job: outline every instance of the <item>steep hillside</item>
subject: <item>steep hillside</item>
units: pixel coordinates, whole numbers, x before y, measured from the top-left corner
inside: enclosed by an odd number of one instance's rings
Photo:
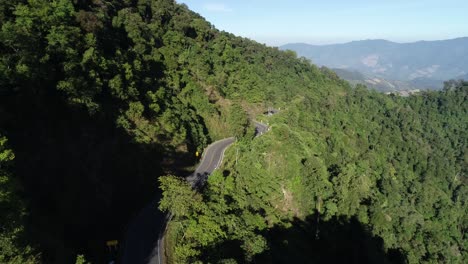
[[[417,88],[433,88],[441,89],[443,81],[455,78],[467,72],[468,68],[467,60],[468,56],[468,38],[460,38],[456,39],[439,41],[423,41],[411,43],[398,43],[382,40],[372,40],[354,41],[349,43],[319,46],[304,44],[288,44],[281,47],[282,50],[290,49],[318,64],[333,68],[339,68],[356,70],[369,75],[386,79],[393,81],[400,81],[409,82]]]
[[[168,230],[167,257],[171,263],[298,263],[306,261],[337,262],[352,259],[356,262],[443,262],[460,263],[467,257],[466,246],[466,157],[468,113],[466,82],[452,83],[443,91],[402,98],[368,91],[360,86],[354,89],[329,69],[315,66],[295,55],[217,30],[200,16],[172,0],[107,1],[85,0],[1,1],[0,68],[0,203],[1,207],[0,262],[72,263],[79,253],[95,263],[109,261],[105,240],[121,238],[129,219],[159,191],[158,181],[163,192],[160,208],[174,215]],[[212,141],[228,136],[236,136],[239,141],[228,149],[223,167],[212,175],[202,192],[193,191],[180,176],[186,176],[196,161],[194,155]],[[257,118],[270,122],[272,131],[255,139],[249,120]],[[268,106],[282,109],[271,118],[261,114]]]
[[[468,83],[453,83],[442,92],[427,92],[406,98],[367,91],[362,85],[343,94],[331,94],[325,98],[314,99],[314,91],[305,89],[303,94],[299,95],[281,112],[271,117],[258,117],[270,123],[271,131],[259,138],[239,141],[227,151],[223,168],[209,177],[207,186],[201,194],[190,190],[189,186],[169,176],[163,181],[164,197],[161,208],[172,212],[174,216],[168,232],[171,248],[167,249],[170,263],[218,262],[225,263],[345,263],[351,261],[355,263],[422,263],[439,262],[462,263],[467,254],[465,233],[466,227],[467,163]],[[167,199],[183,193],[174,200]]]
[[[14,161],[2,167],[12,184],[2,184],[2,210],[11,210],[9,194],[14,192],[14,203],[25,204],[25,209],[11,212],[19,220],[2,229],[1,237],[18,247],[0,251],[6,262],[19,251],[38,256],[45,263],[71,263],[78,253],[83,253],[94,262],[100,263],[108,259],[105,240],[120,239],[131,216],[157,193],[157,177],[165,173],[186,175],[195,161],[194,151],[200,151],[213,140],[232,135],[242,136],[248,132],[245,111],[252,116],[276,102],[285,104],[304,87],[316,88],[318,97],[327,90],[328,79],[319,69],[284,52],[217,30],[198,15],[171,0],[125,1],[18,0],[1,2],[0,7],[2,31],[0,35],[0,126],[2,142],[8,138],[8,149],[14,153]],[[34,245],[35,251],[21,249],[26,244]],[[14,229],[19,231],[12,240]]]

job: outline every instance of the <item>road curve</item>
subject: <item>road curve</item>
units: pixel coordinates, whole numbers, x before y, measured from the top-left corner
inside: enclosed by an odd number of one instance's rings
[[[159,201],[160,197],[155,197],[153,201],[140,211],[138,215],[134,218],[128,227],[125,237],[125,242],[122,256],[121,263],[136,264],[159,264],[163,262],[159,253],[162,243],[163,234],[166,226],[166,215],[157,209],[157,205]],[[206,180],[208,175],[218,168],[222,160],[226,148],[236,140],[232,137],[217,141],[208,146],[199,165],[193,174],[187,177],[188,182],[195,187],[201,186]]]
[[[194,187],[198,187],[202,186],[205,182],[209,174],[211,174],[214,170],[218,168],[224,156],[224,152],[228,146],[232,144],[235,140],[234,136],[229,138],[223,139],[215,142],[207,147],[205,151],[201,161],[199,165],[193,174],[187,177],[187,181]]]
[[[162,264],[163,262],[161,251],[163,247],[163,238],[165,230],[169,217],[157,209],[157,205],[160,197],[155,197],[151,203],[141,210],[137,217],[133,219],[128,228],[125,237],[125,242],[121,262],[119,263],[128,264]],[[235,141],[234,137],[223,139],[213,143],[206,148],[201,161],[194,173],[187,177],[187,181],[195,188],[202,186],[206,182],[208,175],[220,166],[224,155],[224,151]],[[253,121],[255,128],[255,133],[258,137],[269,130],[268,126],[257,121]]]
[[[255,136],[259,136],[268,131],[269,129],[268,125],[262,123],[254,120],[253,122],[255,126]]]

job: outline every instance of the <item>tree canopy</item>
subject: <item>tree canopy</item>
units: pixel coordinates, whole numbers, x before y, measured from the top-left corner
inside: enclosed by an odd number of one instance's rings
[[[76,260],[79,253],[96,264],[104,261],[101,242],[111,236],[120,236],[134,212],[155,193],[158,181],[163,195],[159,207],[174,214],[168,230],[173,253],[169,258],[177,263],[285,262],[281,253],[294,255],[296,261],[326,261],[321,253],[336,254],[347,246],[335,244],[340,240],[352,244],[358,234],[365,236],[357,255],[390,262],[402,259],[410,263],[429,262],[461,263],[467,257],[466,220],[467,126],[468,122],[467,83],[462,81],[449,82],[443,91],[422,93],[406,98],[378,93],[360,85],[354,88],[329,69],[319,67],[289,51],[284,52],[219,30],[187,7],[172,0],[18,0],[0,2],[0,150],[1,262],[29,262],[66,263]],[[172,175],[195,163],[192,153],[203,150],[211,141],[236,135],[240,140],[227,151],[223,166],[211,176],[202,192],[196,192],[177,176],[158,177],[168,173]],[[253,119],[268,120],[272,130],[261,137],[252,138]],[[261,114],[271,105],[282,110],[270,118]]]

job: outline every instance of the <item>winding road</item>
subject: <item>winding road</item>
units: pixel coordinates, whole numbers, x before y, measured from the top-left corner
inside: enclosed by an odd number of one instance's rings
[[[255,126],[255,136],[259,136],[268,131],[269,129],[268,125],[262,123],[254,120],[253,122]]]
[[[120,263],[127,264],[163,264],[162,254],[161,253],[163,246],[163,238],[169,216],[156,209],[160,196],[154,198],[152,202],[142,209],[129,225],[125,237],[125,242],[123,246],[122,257]],[[206,181],[209,175],[220,166],[224,156],[224,152],[235,140],[234,136],[214,142],[208,146],[205,151],[201,161],[195,172],[186,178],[189,183],[195,188],[202,186]],[[268,131],[269,127],[262,123],[254,121],[256,137]]]
[[[205,151],[199,166],[197,168],[193,174],[187,177],[187,181],[194,187],[198,187],[202,186],[205,182],[209,174],[211,174],[214,170],[218,168],[221,163],[224,156],[224,152],[228,146],[232,144],[235,140],[234,136],[229,138],[223,139],[215,142],[207,147]]]

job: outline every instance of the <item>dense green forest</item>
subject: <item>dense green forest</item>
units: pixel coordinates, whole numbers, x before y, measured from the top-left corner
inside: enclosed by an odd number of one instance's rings
[[[466,256],[467,193],[466,182],[467,155],[466,144],[468,83],[458,83],[440,93],[430,92],[408,98],[387,96],[361,88],[343,90],[343,94],[325,100],[306,95],[297,96],[285,110],[270,118],[271,132],[253,140],[237,142],[227,153],[223,170],[212,174],[203,193],[190,190],[186,183],[171,177],[161,179],[165,196],[160,208],[170,210],[175,216],[169,235],[177,241],[171,254],[175,263],[192,263],[198,261],[215,263],[224,257],[227,264],[239,259],[261,263],[312,263],[316,262],[357,263],[410,263],[433,262],[462,263]],[[348,231],[353,239],[346,236]]]
[[[438,262],[461,263],[467,258],[467,167],[468,83],[451,81],[442,92],[426,92],[407,98],[383,95],[360,86],[353,88],[327,68],[319,68],[289,51],[284,52],[216,29],[197,14],[172,0],[0,0],[0,7],[0,231],[0,263],[72,263],[79,253],[96,264],[106,260],[106,239],[120,239],[130,218],[161,189],[164,195],[159,207],[174,214],[166,236],[168,260],[174,263],[223,263],[404,262]],[[194,191],[183,179],[196,161],[193,153],[204,149],[210,142],[233,135],[239,140],[228,149],[222,169],[210,176],[204,190]],[[270,122],[271,132],[255,139],[249,120],[255,118]],[[268,106],[282,109],[271,118],[261,115]]]

